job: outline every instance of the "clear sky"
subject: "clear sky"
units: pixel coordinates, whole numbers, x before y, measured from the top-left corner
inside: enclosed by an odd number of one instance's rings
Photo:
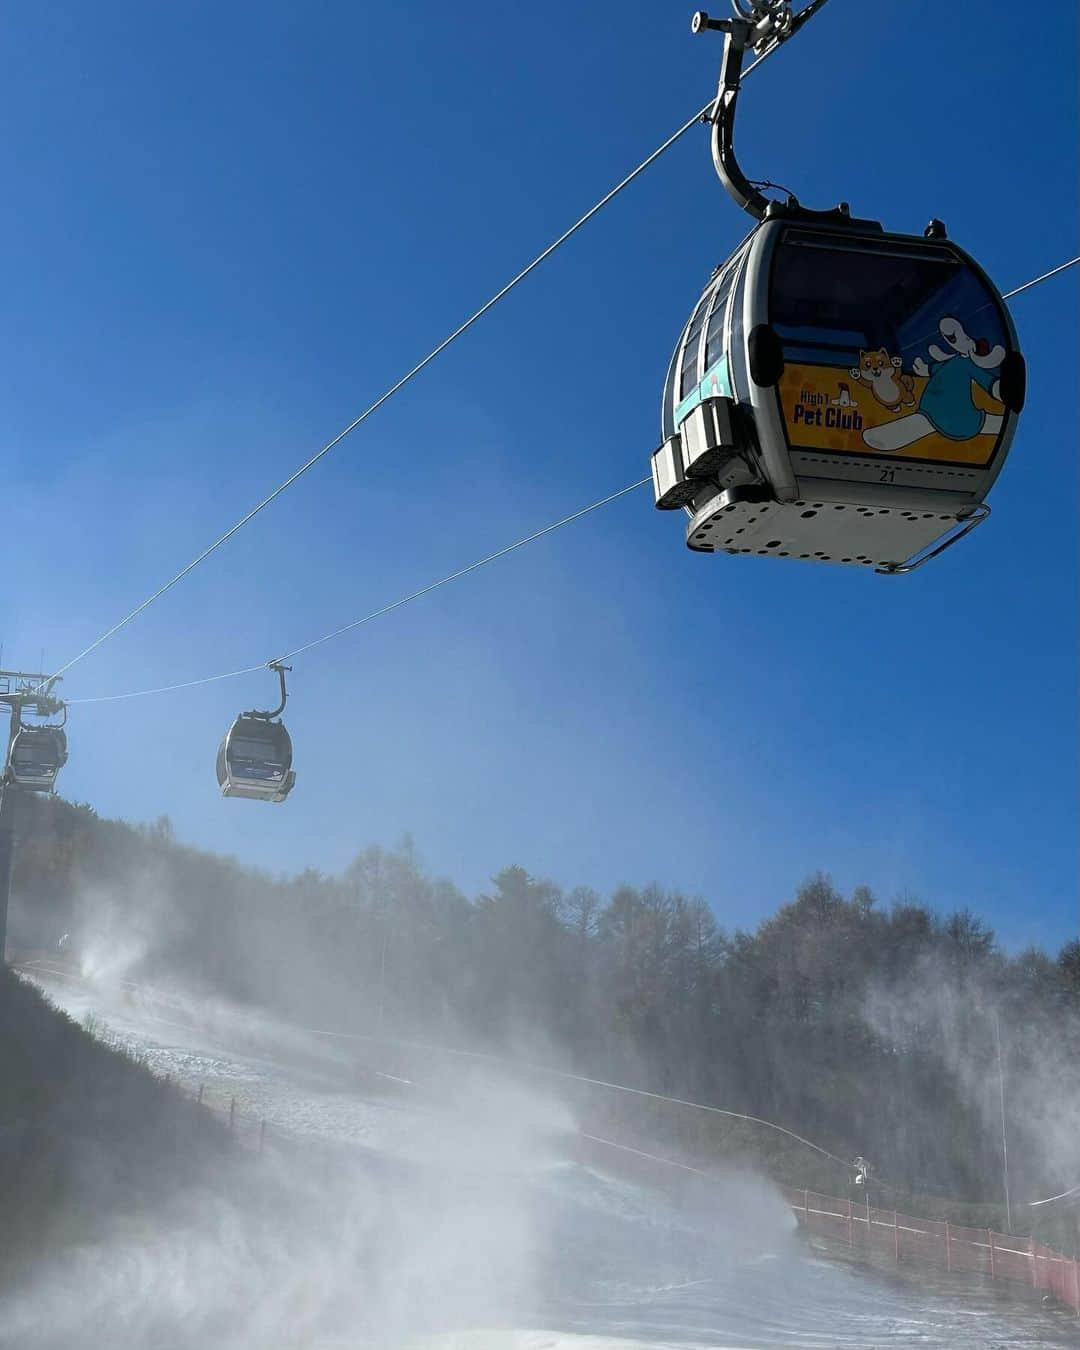
[[[511,860],[566,884],[661,881],[706,896],[727,928],[755,923],[819,867],[841,884],[979,910],[1010,944],[1058,944],[1077,931],[1077,272],[1016,299],[1013,312],[1030,371],[1029,401],[987,525],[945,558],[905,581],[845,569],[689,554],[679,517],[655,512],[648,488],[488,569],[296,662],[289,709],[299,785],[284,807],[220,800],[213,774],[215,747],[234,713],[272,698],[273,677],[256,675],[179,694],[72,709],[64,795],[136,820],[168,813],[182,839],[276,869],[339,868],[362,846],[411,834],[429,866],[473,891]],[[0,399],[5,499],[0,627],[5,665],[61,664],[161,582],[338,430],[713,93],[721,40],[690,37],[688,7],[650,0],[611,5],[170,3],[7,5],[0,44],[5,292]],[[69,698],[122,692],[258,662],[343,623],[644,475],[657,440],[659,392],[672,346],[706,278],[747,229],[713,177],[704,128],[693,132],[487,319],[211,561],[64,680]],[[745,86],[738,135],[744,165],[822,207],[843,199],[894,229],[917,231],[936,214],[1006,290],[1076,253],[1076,7],[1062,3],[1036,42],[1019,31],[1013,2],[835,1]]]

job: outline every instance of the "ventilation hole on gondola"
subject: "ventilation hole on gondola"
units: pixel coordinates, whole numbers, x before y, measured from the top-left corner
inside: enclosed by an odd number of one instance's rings
[[[777,556],[786,558],[790,556],[789,552],[781,551]]]
[[[813,503],[814,508],[818,510],[823,509],[823,503]]]
[[[857,555],[856,560],[861,563],[867,561],[866,555]]]
[[[729,512],[733,511],[737,508],[735,503],[724,506],[724,511]]]
[[[822,561],[832,561],[831,556],[823,554],[820,556]]]
[[[823,558],[825,557],[824,553],[820,551],[815,551],[814,556],[818,558]]]
[[[797,507],[803,507],[806,503],[802,501],[797,501],[793,504]]]
[[[932,519],[932,513],[924,513],[922,518],[925,519]]]
[[[809,510],[801,512],[801,518],[808,519],[813,517],[818,513],[814,510]]]
[[[888,508],[882,508],[878,513],[882,515],[891,513]]]
[[[758,549],[757,552],[759,556],[767,556],[767,549]]]
[[[845,509],[844,505],[834,504],[834,510],[841,510]]]
[[[806,553],[799,555],[800,560],[804,560],[809,559],[810,555]]]
[[[743,533],[745,527],[739,527],[735,532],[736,535]]]
[[[780,540],[775,540],[771,541],[767,541],[766,548],[777,548],[781,545],[782,541]]]
[[[704,531],[699,531],[695,536],[696,540],[701,540],[706,537]]]
[[[841,563],[851,563],[853,560],[849,557],[845,557],[841,559]]]
[[[943,521],[949,521],[954,518],[947,515],[942,515],[938,518]]]

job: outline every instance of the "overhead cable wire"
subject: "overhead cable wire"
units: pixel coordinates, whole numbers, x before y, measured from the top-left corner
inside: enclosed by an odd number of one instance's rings
[[[58,669],[51,678],[58,678],[95,651],[129,624],[206,560],[293,485],[492,309],[677,142],[695,125],[708,116],[716,100],[709,100],[652,152],[478,309],[288,477],[181,569],[149,595],[134,608]],[[743,72],[743,80],[768,59],[783,42],[775,39]],[[828,0],[814,0],[799,17],[802,23],[817,12]]]
[[[58,669],[52,678],[62,675],[95,651],[129,624],[213,554],[292,486],[484,316],[684,135],[701,117],[704,109],[697,112],[603,197],[521,270],[486,302],[282,482],[195,557],[124,616]]]
[[[344,625],[320,637],[287,652],[275,660],[282,662],[303,654],[352,630],[424,596],[517,550],[627,495],[652,481],[649,475],[524,537],[517,541],[358,619]]]
[[[638,480],[467,565],[327,633],[288,651],[275,659],[280,663],[290,660],[427,595],[518,550],[539,539],[621,498],[651,482],[650,476]],[[265,670],[269,662],[170,685],[118,694],[66,700],[69,705],[111,702],[182,690]]]
[[[268,663],[264,662],[255,665],[213,675],[121,694],[64,700],[66,705],[102,703],[176,692],[266,670]]]
[[[578,1137],[591,1143],[596,1143],[619,1151],[624,1152],[713,1180],[717,1179],[715,1173],[681,1162],[648,1152],[644,1150],[593,1135],[584,1131],[578,1131]],[[694,1281],[695,1284],[708,1281]]]
[[[276,660],[284,661],[300,655],[404,606],[517,550],[611,503],[645,485],[651,479],[646,477],[600,499],[448,575],[287,652]],[[255,665],[168,685],[117,694],[66,700],[69,705],[111,702],[179,691],[265,670],[268,661]],[[1080,255],[1005,293],[1002,299],[1010,299],[1080,263]]]
[[[471,1051],[440,1045],[388,1037],[329,1031],[300,1026],[300,1032],[336,1039],[383,1042],[413,1049],[490,1062],[506,1067],[622,1093],[716,1115],[763,1127],[784,1135],[849,1170],[851,1163],[818,1144],[777,1123],[753,1115],[579,1074],[529,1062],[513,1060],[490,1052]]]
[[[1044,1199],[1030,1202],[1027,1202],[1027,1207],[1039,1207],[1055,1203],[1061,1201],[1075,1199],[1080,1200],[1080,1183],[1061,1193]]]
[[[485,1062],[514,1071],[531,1073],[634,1096],[720,1116],[763,1127],[783,1135],[850,1171],[852,1163],[818,1144],[779,1124],[753,1115],[555,1068],[490,1052],[469,1050],[433,1043],[385,1035],[340,1031],[286,1023],[290,1031],[338,1041],[386,1045],[417,1051]],[[18,968],[32,977],[43,974],[87,983],[84,977],[38,962],[19,963]],[[119,981],[125,989],[147,994],[161,1006],[181,1009],[187,1005],[172,999],[159,997],[153,987],[130,981]]]
[[[1080,263],[1080,255],[1074,257],[1043,274],[1006,293],[1002,299],[1009,299],[1032,287],[1037,285]]]

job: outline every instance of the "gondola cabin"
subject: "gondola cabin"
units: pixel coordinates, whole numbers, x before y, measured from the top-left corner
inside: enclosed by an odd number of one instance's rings
[[[12,782],[30,791],[51,792],[54,788],[56,777],[68,758],[66,734],[62,728],[54,726],[30,727],[20,726],[10,744],[8,759],[8,773]]]
[[[277,802],[283,801],[295,785],[296,776],[292,768],[292,743],[285,726],[279,721],[243,714],[234,721],[221,744],[217,756],[217,780],[223,796]]]
[[[663,391],[662,444],[651,460],[657,507],[688,511],[687,543],[691,550],[849,564],[889,573],[909,571],[962,536],[990,513],[984,499],[1004,464],[1024,399],[1025,373],[1011,319],[999,294],[982,269],[933,222],[923,237],[887,233],[876,222],[852,220],[844,210],[813,212],[773,202],[747,239],[713,275],[679,339]]]

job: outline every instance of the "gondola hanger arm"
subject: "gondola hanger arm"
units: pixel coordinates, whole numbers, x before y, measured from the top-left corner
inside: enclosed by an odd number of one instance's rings
[[[704,11],[696,11],[691,22],[691,31],[697,35],[711,30],[724,32],[724,47],[717,96],[708,118],[712,125],[712,155],[717,174],[729,195],[739,207],[759,220],[763,218],[770,201],[749,181],[739,165],[734,151],[733,132],[744,57],[747,46],[753,45],[760,26],[747,18],[713,19]]]
[[[732,0],[735,17],[715,20],[704,11],[694,12],[690,29],[695,35],[716,30],[724,34],[724,46],[717,94],[711,111],[703,116],[712,124],[712,155],[717,174],[729,195],[738,206],[760,221],[770,209],[782,209],[763,194],[759,185],[747,178],[739,165],[734,148],[734,125],[746,51],[748,47],[758,53],[759,60],[795,34],[826,0],[814,0],[796,15],[787,0]],[[788,206],[798,209],[800,203],[791,195]],[[846,203],[836,208],[840,215],[847,215]]]
[[[280,696],[279,706],[271,711],[251,710],[244,712],[242,716],[268,721],[275,719],[283,713],[286,705],[288,696],[285,677],[286,673],[291,673],[293,667],[285,666],[281,661],[272,661],[267,663],[267,668],[276,672],[279,678]]]

